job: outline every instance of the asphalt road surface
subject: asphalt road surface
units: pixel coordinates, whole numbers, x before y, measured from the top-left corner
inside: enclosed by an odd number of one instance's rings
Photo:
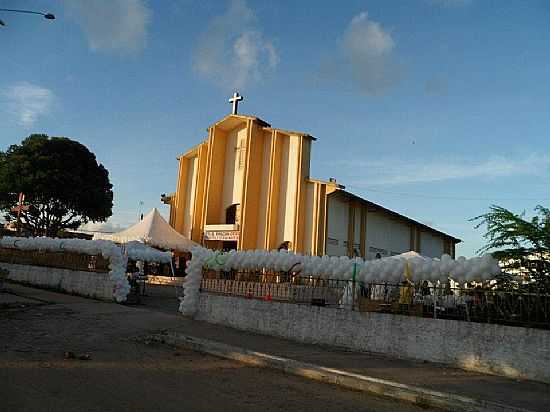
[[[56,302],[55,296],[49,302],[26,300],[20,304],[11,300],[10,304],[0,305],[0,411],[12,412],[87,411],[240,411],[426,411],[418,407],[285,374],[276,371],[244,365],[239,363],[165,345],[150,340],[146,337],[157,327],[168,327],[168,315],[152,310],[131,308],[73,297],[59,297]]]

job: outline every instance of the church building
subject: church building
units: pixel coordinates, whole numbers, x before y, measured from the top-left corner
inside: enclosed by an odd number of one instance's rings
[[[277,249],[282,245],[292,251],[313,255],[336,255],[359,256],[370,259],[398,254],[412,250],[429,257],[440,257],[445,253],[455,256],[455,246],[461,240],[346,191],[334,178],[324,181],[310,177],[310,158],[311,148],[316,139],[307,133],[276,128],[257,117],[237,114],[237,103],[243,98],[236,93],[231,100],[234,112],[208,127],[208,135],[205,140],[178,157],[179,165],[176,192],[169,195],[163,195],[161,200],[170,205],[170,224],[180,233],[196,242],[213,249]]]

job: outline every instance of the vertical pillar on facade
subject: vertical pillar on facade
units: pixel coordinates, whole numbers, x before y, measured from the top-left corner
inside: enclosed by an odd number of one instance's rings
[[[260,193],[262,165],[263,136],[254,121],[248,119],[247,126],[246,161],[245,165],[241,207],[242,207],[241,224],[239,243],[239,249],[255,249],[257,244],[257,229],[260,198]]]
[[[212,155],[212,149],[213,145],[212,143],[215,126],[208,129],[209,135],[206,144],[206,165],[205,182],[206,186],[205,195],[205,200],[203,206],[201,224],[200,226],[204,227],[206,223],[207,218],[208,206],[210,194],[211,171]]]
[[[311,255],[319,255],[319,228],[320,224],[319,220],[320,210],[319,212],[320,198],[320,188],[321,184],[317,182],[309,182],[313,187],[312,215],[311,236]]]
[[[197,229],[201,231],[200,236],[202,239],[202,232],[206,224],[210,224],[210,222],[217,223],[220,214],[223,191],[223,186],[225,163],[225,156],[227,133],[215,126],[209,128],[209,134],[206,161],[204,165],[204,174],[203,197],[201,223]]]
[[[412,223],[409,227],[410,234],[409,249],[411,251],[416,251],[416,229],[414,225]]]
[[[179,163],[178,178],[176,192],[172,207],[174,209],[173,220],[172,219],[174,229],[180,233],[183,233],[184,221],[184,216],[185,212],[184,209],[187,193],[187,187],[186,187],[188,168],[188,161],[189,160],[180,155],[179,159]]]
[[[176,213],[175,204],[175,199],[176,195],[174,194],[173,198],[169,201],[170,210],[169,221],[169,225],[175,228],[175,217]]]
[[[348,206],[348,222],[347,239],[348,243],[347,252],[349,257],[353,257],[354,253],[355,229],[355,201],[349,201]]]
[[[443,239],[444,245],[444,253],[448,254],[449,255],[453,258],[455,257],[455,246],[454,241],[450,238],[445,238]]]
[[[321,256],[326,254],[327,226],[327,208],[328,204],[327,199],[327,188],[326,184],[318,184],[318,199],[317,209],[318,207],[317,216],[317,236],[316,249],[315,254]]]
[[[299,137],[297,156],[297,164],[298,168],[297,173],[296,191],[294,221],[294,239],[292,249],[295,252],[303,252],[304,220],[305,210],[304,212],[305,204],[305,181],[304,170],[308,167],[303,163],[310,160],[304,157],[304,136]]]
[[[276,243],[277,239],[277,214],[279,201],[279,197],[281,164],[281,145],[279,132],[276,130],[272,131],[270,150],[269,181],[268,192],[266,225],[265,244],[266,249],[273,249],[277,247]]]
[[[361,214],[360,219],[361,217],[360,228],[360,252],[363,259],[366,259],[367,255],[366,245],[367,233],[367,207],[363,206],[361,206]]]
[[[198,160],[194,199],[194,204],[189,206],[193,208],[192,220],[193,219],[191,230],[191,239],[198,243],[202,243],[203,231],[204,231],[203,218],[205,199],[207,191],[207,185],[206,181],[208,153],[208,145],[204,144],[201,144],[198,149],[197,154],[197,162]]]
[[[328,210],[327,212],[328,204],[328,199],[327,184],[321,184],[319,188],[319,216],[318,241],[317,254],[322,256],[327,254],[327,233],[328,227],[327,222]]]

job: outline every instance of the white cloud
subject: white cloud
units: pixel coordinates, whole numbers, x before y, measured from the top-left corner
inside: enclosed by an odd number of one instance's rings
[[[91,49],[96,50],[128,52],[137,52],[145,46],[147,35],[147,30],[151,17],[151,12],[142,0],[64,0],[63,2],[67,15],[72,18],[79,24],[86,35]]]
[[[335,81],[347,88],[359,89],[363,93],[369,95],[376,95],[384,93],[398,81],[398,67],[395,56],[396,43],[389,30],[383,27],[381,23],[370,19],[368,13],[364,11],[353,17],[343,33],[340,43],[340,50],[321,65],[319,80]]]
[[[274,70],[279,62],[279,57],[276,49],[271,40],[265,38],[263,34],[257,27],[257,19],[254,13],[243,0],[232,0],[226,12],[214,18],[200,37],[193,55],[193,67],[199,74],[216,82],[227,90],[243,88],[249,84],[260,80],[268,73]]]
[[[90,222],[86,224],[81,226],[79,229],[84,231],[97,232],[110,233],[114,233],[119,232],[127,228],[127,226],[120,225],[120,224],[109,221],[105,222]]]
[[[368,56],[375,57],[384,55],[392,51],[394,47],[394,42],[390,34],[383,29],[380,23],[370,20],[367,12],[362,12],[353,18],[347,29],[344,40],[344,44],[347,50],[351,55],[358,56]]]
[[[380,23],[369,19],[368,12],[363,12],[353,17],[345,32],[342,45],[353,78],[365,94],[377,94],[384,91],[395,82],[396,78],[395,66],[392,60],[395,43],[389,31],[385,30]]]
[[[359,162],[346,162],[353,165],[354,169],[361,171],[361,177],[349,183],[359,186],[390,185],[443,181],[457,179],[480,178],[495,178],[513,176],[541,176],[547,174],[550,170],[550,155],[536,154],[510,157],[502,156],[495,156],[485,159],[476,161],[461,159],[404,161],[394,158],[390,158]]]
[[[32,84],[28,82],[19,82],[8,87],[4,94],[8,107],[8,111],[15,115],[19,124],[24,127],[28,128],[32,127],[39,117],[48,113],[55,100],[55,94],[49,89]]]

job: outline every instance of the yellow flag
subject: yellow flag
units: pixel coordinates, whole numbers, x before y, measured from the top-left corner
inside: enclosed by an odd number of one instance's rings
[[[405,264],[404,271],[404,275],[406,280],[411,281],[412,277],[411,269],[409,264],[407,261]]]

